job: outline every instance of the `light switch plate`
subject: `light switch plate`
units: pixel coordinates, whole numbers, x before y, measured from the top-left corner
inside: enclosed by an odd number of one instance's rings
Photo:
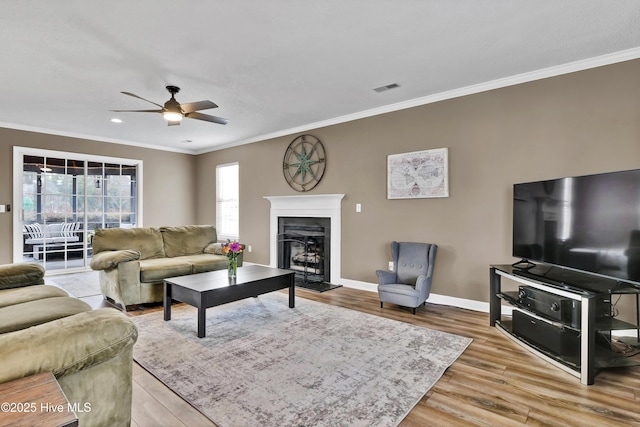
[[[6,207],[6,205],[0,205],[0,213],[2,213],[7,212]]]

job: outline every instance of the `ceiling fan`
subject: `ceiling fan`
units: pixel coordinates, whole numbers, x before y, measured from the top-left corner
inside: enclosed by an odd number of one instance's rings
[[[227,119],[200,113],[197,111],[219,107],[211,101],[207,100],[189,103],[181,104],[176,101],[175,96],[180,90],[178,86],[166,86],[167,91],[171,94],[171,99],[165,102],[164,106],[148,100],[129,92],[120,92],[123,94],[137,98],[153,104],[162,109],[144,110],[110,110],[114,112],[152,112],[161,113],[168,122],[168,126],[180,125],[181,120],[185,117],[193,119],[202,120],[224,125],[228,123]]]

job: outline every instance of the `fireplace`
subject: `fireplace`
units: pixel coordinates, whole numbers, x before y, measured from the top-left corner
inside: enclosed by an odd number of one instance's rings
[[[279,227],[279,218],[310,218],[317,219],[321,218],[329,221],[329,226],[324,230],[325,234],[324,242],[325,248],[324,255],[328,262],[325,267],[325,281],[335,284],[340,283],[341,263],[340,253],[341,247],[341,201],[345,194],[323,194],[319,195],[271,196],[264,197],[271,202],[270,217],[270,267],[278,267],[279,263],[278,256]]]
[[[330,218],[299,217],[278,217],[278,226],[277,244],[278,252],[278,268],[290,269],[296,271],[296,279],[305,283],[330,282],[330,246],[331,236],[330,232],[331,224]]]

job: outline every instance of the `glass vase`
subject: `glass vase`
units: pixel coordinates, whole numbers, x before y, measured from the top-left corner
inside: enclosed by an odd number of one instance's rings
[[[234,279],[236,278],[237,274],[237,258],[229,258],[227,262],[228,277]]]

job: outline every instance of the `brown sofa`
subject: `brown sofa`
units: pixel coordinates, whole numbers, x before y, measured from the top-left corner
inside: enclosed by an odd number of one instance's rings
[[[52,372],[57,379],[69,402],[91,410],[77,413],[80,426],[129,426],[131,419],[133,346],[137,339],[137,330],[133,322],[118,310],[111,308],[92,310],[88,304],[67,294],[64,290],[44,283],[44,268],[36,263],[0,265],[0,361],[0,384],[43,372]]]
[[[222,269],[226,268],[227,258],[222,252],[222,244],[217,242],[217,233],[214,225],[189,225],[185,226],[150,228],[120,228],[96,230],[92,241],[93,255],[91,262],[91,268],[99,271],[101,291],[103,295],[124,307],[137,304],[161,302],[163,298],[163,280],[167,278]],[[242,253],[238,259],[238,266],[242,266]]]

